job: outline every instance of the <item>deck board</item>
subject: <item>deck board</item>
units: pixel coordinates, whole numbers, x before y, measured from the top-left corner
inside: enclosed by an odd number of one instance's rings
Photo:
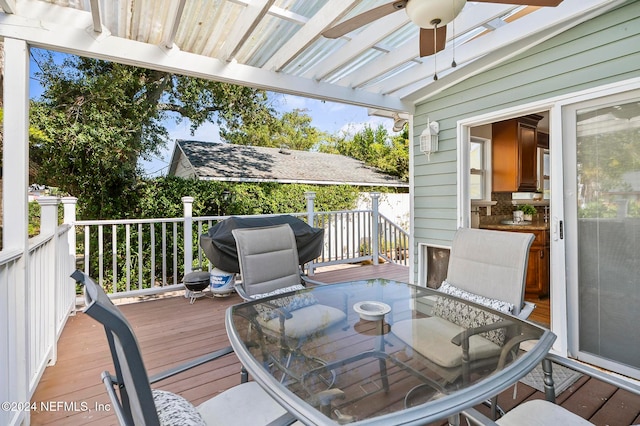
[[[31,412],[31,423],[35,425],[114,425],[118,422],[112,412],[95,410],[95,407],[109,407],[110,402],[100,379],[101,372],[105,370],[114,371],[103,328],[91,318],[80,312],[68,320],[59,342],[57,364],[47,368],[32,399],[38,405],[42,402],[49,405],[50,410],[38,410]],[[119,306],[136,332],[148,372],[152,375],[187,360],[229,345],[224,325],[224,315],[226,308],[241,301],[240,297],[234,294],[223,298],[200,298],[192,305],[182,296],[161,298]],[[626,426],[640,421],[640,397],[585,376],[558,397],[558,403],[599,425]],[[196,405],[239,383],[240,364],[234,353],[153,385],[180,394]],[[316,273],[312,278],[329,283],[377,277],[408,281],[408,268],[396,265],[385,264],[342,268]],[[515,400],[513,386],[499,396],[500,405],[507,411],[528,399],[545,398],[542,393],[521,383],[517,387]],[[375,374],[377,365],[363,363],[356,368]],[[57,402],[68,404],[54,411]],[[486,407],[477,407],[481,411],[487,413]],[[85,412],[83,403],[91,410]]]

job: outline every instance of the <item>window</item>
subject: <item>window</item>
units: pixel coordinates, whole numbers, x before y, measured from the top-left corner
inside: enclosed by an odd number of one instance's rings
[[[469,159],[470,163],[470,184],[469,192],[471,200],[491,200],[490,188],[491,186],[489,181],[490,177],[489,162],[490,158],[490,154],[489,150],[490,144],[487,139],[472,137],[470,143],[470,155]]]
[[[538,148],[538,191],[543,192],[543,199],[550,199],[550,172],[549,153],[549,149],[543,148]]]

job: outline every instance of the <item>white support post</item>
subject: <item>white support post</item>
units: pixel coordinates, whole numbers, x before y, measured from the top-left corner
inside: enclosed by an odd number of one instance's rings
[[[372,222],[372,254],[373,258],[372,260],[374,265],[379,265],[379,238],[380,228],[379,205],[379,200],[380,192],[370,192],[371,198]]]
[[[315,226],[314,221],[315,215],[314,210],[315,212],[315,202],[314,202],[316,195],[316,193],[312,191],[309,191],[304,193],[306,199],[307,205],[307,216],[308,224],[311,226]]]
[[[193,207],[194,197],[182,197],[184,216],[184,274],[186,275],[192,271],[193,255],[193,251],[192,247],[193,243],[193,218]]]
[[[28,265],[28,164],[29,146],[28,142],[29,112],[29,47],[25,41],[8,38],[4,38],[4,73],[3,172],[3,251],[19,253],[17,259],[10,267],[10,279],[6,277],[0,283],[0,343],[0,372],[0,401],[30,401],[29,391],[28,340],[29,325],[27,321],[27,291],[30,281]],[[0,424],[10,424],[29,423],[28,411],[18,412],[7,410],[0,410]]]
[[[53,235],[52,244],[52,249],[46,262],[53,267],[49,273],[52,275],[46,281],[43,298],[49,305],[49,309],[43,309],[41,318],[46,322],[50,341],[53,342],[50,357],[49,364],[55,364],[57,357],[57,346],[56,342],[57,338],[57,314],[56,309],[58,305],[57,299],[64,296],[55,294],[57,286],[55,281],[59,278],[56,255],[58,248],[56,233],[58,222],[58,205],[60,201],[58,197],[48,196],[37,198],[41,210],[40,219],[40,235]]]
[[[307,209],[307,222],[309,226],[315,226],[315,201],[316,193],[312,191],[308,191],[304,193],[306,199]],[[308,262],[308,275],[310,276],[314,275],[314,266],[313,262]]]

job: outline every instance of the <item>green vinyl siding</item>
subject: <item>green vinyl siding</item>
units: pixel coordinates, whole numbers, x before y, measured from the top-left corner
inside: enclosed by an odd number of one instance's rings
[[[640,76],[640,1],[628,1],[618,8],[576,26],[496,66],[452,86],[416,105],[414,120],[413,160],[414,232],[415,254],[419,243],[450,245],[457,225],[457,123],[461,120],[504,109],[543,100]],[[420,151],[419,141],[420,133],[427,127],[427,120],[438,121],[440,126],[439,152],[432,154],[429,161]],[[438,83],[447,84],[446,75]],[[413,256],[416,263],[419,256]]]

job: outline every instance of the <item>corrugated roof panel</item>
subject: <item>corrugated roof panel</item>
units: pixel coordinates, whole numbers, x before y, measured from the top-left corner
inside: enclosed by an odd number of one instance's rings
[[[321,62],[329,57],[336,51],[342,47],[348,41],[345,39],[332,40],[322,37],[318,39],[303,52],[286,66],[281,70],[285,73],[300,76],[316,66]]]
[[[213,56],[218,52],[236,22],[244,7],[224,0],[212,0],[208,1],[190,1],[186,3],[176,37],[176,43],[181,49],[188,52]]]
[[[303,24],[325,5],[326,1],[288,0],[280,0],[273,4],[274,6],[285,10],[301,17],[300,21],[296,21],[268,14],[257,27],[245,44],[240,50],[236,58],[239,62],[254,66],[261,67],[289,40],[302,28]]]
[[[354,72],[357,72],[357,69],[373,61],[378,60],[381,56],[415,38],[418,32],[418,27],[411,23],[409,23],[389,36],[383,39],[373,47],[364,52],[352,61],[337,69],[325,77],[325,80],[329,82],[336,82]],[[416,56],[418,56],[418,46],[416,43]],[[398,64],[402,66],[403,64]]]

